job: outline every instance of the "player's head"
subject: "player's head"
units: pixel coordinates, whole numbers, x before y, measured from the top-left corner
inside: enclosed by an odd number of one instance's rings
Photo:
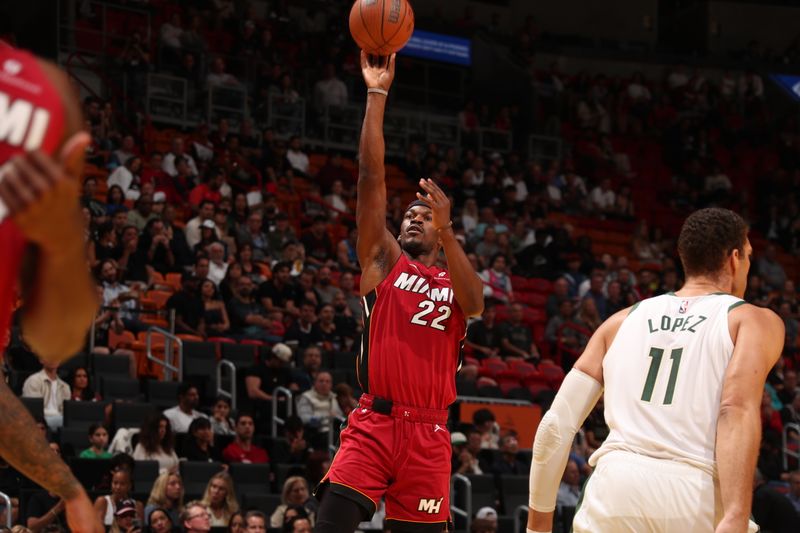
[[[729,293],[742,298],[746,287],[752,249],[748,237],[748,226],[741,216],[727,209],[719,208],[705,208],[692,213],[683,224],[678,241],[678,251],[687,278],[706,278],[730,286]]]
[[[432,253],[439,245],[439,238],[432,221],[432,212],[428,204],[418,199],[408,204],[402,221],[398,238],[401,248],[413,258]]]

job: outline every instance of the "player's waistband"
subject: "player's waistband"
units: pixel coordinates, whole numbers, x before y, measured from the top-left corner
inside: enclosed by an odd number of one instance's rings
[[[386,399],[367,394],[362,394],[359,399],[359,407],[370,409],[378,413],[385,415],[416,422],[421,422],[445,425],[448,419],[448,410],[444,409],[429,409],[403,405]]]

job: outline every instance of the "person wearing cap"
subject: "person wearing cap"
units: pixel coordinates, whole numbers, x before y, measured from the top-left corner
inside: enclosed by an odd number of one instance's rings
[[[288,365],[292,358],[292,351],[288,346],[282,343],[277,343],[272,347],[271,351],[263,353],[261,357],[261,363],[255,365],[246,371],[245,381],[248,398],[254,402],[272,400],[272,393],[276,387],[288,387],[290,380],[290,372]]]
[[[137,514],[137,502],[131,499],[125,499],[118,503],[114,514],[114,518],[108,533],[133,533],[141,530],[140,526],[134,524]]]
[[[215,209],[215,205],[213,201],[205,200],[200,202],[199,206],[197,209],[197,215],[188,221],[184,229],[187,244],[190,249],[193,249],[201,239],[201,226],[206,221],[211,221],[213,225],[213,220]]]
[[[476,512],[475,517],[476,520],[484,520],[489,522],[495,527],[497,526],[498,516],[497,511],[493,508],[489,506],[482,507]]]
[[[208,253],[208,247],[214,243],[220,241],[218,233],[218,229],[212,217],[212,219],[203,220],[200,226],[200,240],[194,245],[193,250],[194,254]]]

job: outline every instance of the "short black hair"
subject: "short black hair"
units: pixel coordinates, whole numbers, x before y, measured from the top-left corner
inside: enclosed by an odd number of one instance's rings
[[[743,253],[749,227],[741,216],[730,210],[722,208],[706,208],[694,212],[684,221],[678,240],[678,251],[686,276],[694,276],[714,274],[720,270],[729,254],[735,249]]]
[[[255,417],[253,413],[251,412],[242,410],[237,413],[235,419],[235,424],[238,424],[242,417],[247,417],[249,418],[255,422]]]
[[[208,429],[211,428],[211,423],[207,418],[203,417],[198,417],[191,422],[188,429],[188,433],[192,434],[196,431],[204,429]]]
[[[106,427],[103,423],[94,423],[89,426],[88,431],[88,435],[91,436],[99,429],[102,428],[107,430],[105,431],[108,431]]]
[[[490,410],[486,408],[476,410],[473,414],[473,423],[477,426],[489,421],[495,421],[496,419],[495,415]]]
[[[177,394],[179,398],[187,395],[191,389],[195,389],[199,391],[198,387],[194,384],[189,382],[184,382],[180,384]]]

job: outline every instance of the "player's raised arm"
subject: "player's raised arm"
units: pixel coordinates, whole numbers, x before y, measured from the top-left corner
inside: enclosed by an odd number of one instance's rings
[[[401,253],[399,244],[386,227],[386,201],[385,169],[384,165],[385,149],[383,125],[386,102],[395,71],[395,55],[384,57],[369,56],[362,50],[361,55],[362,74],[368,89],[366,110],[361,135],[359,149],[359,172],[356,213],[358,229],[357,253],[362,270],[361,285],[361,293],[366,294],[379,284],[389,272]]]
[[[466,317],[481,315],[484,306],[483,283],[472,267],[461,245],[456,239],[452,227],[450,215],[451,208],[449,199],[437,184],[429,179],[420,179],[419,185],[427,194],[417,194],[418,199],[424,201],[431,207],[432,215],[432,222],[438,233],[439,239],[447,259],[447,264],[456,300]]]
[[[752,504],[753,479],[761,437],[760,408],[766,377],[782,352],[784,340],[784,325],[781,319],[772,311],[747,304],[731,311],[729,316],[731,335],[736,342],[723,383],[717,429],[715,449],[724,517],[716,529],[716,533],[746,532]]]

